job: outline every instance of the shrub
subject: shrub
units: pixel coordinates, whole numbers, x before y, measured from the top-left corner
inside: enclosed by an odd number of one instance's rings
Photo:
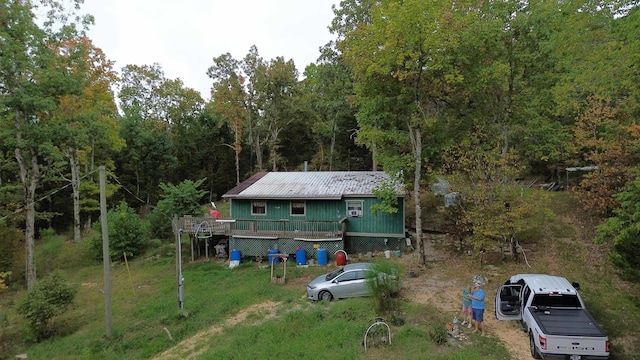
[[[365,274],[367,285],[377,313],[381,315],[390,313],[398,308],[397,300],[393,297],[399,292],[399,272],[397,266],[387,263],[378,263],[380,264],[375,264],[373,270],[369,271]]]
[[[17,312],[25,318],[29,325],[30,333],[38,340],[48,337],[50,333],[48,326],[50,322],[54,317],[63,313],[73,302],[77,292],[77,288],[67,284],[66,280],[60,271],[54,271],[51,275],[41,280],[37,281],[32,290],[31,289],[17,306]]]
[[[109,254],[112,260],[121,258],[125,252],[128,257],[134,257],[143,253],[147,244],[147,232],[143,222],[135,212],[124,201],[116,208],[109,211],[107,215],[109,243]],[[102,259],[102,237],[98,235],[90,239],[95,258]],[[96,226],[100,226],[99,222]]]
[[[430,337],[431,341],[439,345],[441,345],[447,343],[448,339],[448,332],[444,325],[439,324],[435,324],[432,328],[430,332]]]

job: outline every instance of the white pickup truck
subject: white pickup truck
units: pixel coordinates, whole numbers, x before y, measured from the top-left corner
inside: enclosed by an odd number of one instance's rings
[[[578,292],[579,284],[570,282],[563,277],[539,274],[519,274],[513,276],[498,289],[495,300],[495,315],[498,320],[520,320],[522,330],[528,333],[531,354],[534,359],[555,358],[574,360],[609,359],[609,340],[600,327],[584,307],[584,304]]]

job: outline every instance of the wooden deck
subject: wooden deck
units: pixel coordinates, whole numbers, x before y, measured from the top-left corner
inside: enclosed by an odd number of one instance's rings
[[[344,232],[344,222],[336,221],[321,221],[285,220],[227,219],[214,219],[210,217],[199,217],[186,216],[175,219],[173,230],[176,232],[181,229],[183,233],[193,234],[197,237],[217,235],[218,236],[232,236],[240,238],[244,237],[251,238],[287,238],[311,241],[325,239],[342,239]]]
[[[314,254],[318,248],[326,248],[332,252],[344,249],[344,235],[346,231],[346,221],[314,221],[292,220],[222,219],[214,219],[208,216],[202,217],[185,216],[179,218],[175,218],[173,222],[173,231],[189,234],[191,241],[192,260],[202,252],[208,257],[210,253],[209,247],[222,243],[228,244],[228,250],[237,249],[241,251],[243,256],[254,256],[259,257],[267,255],[269,250],[276,248],[287,254],[293,254],[298,249],[304,249],[310,254]]]

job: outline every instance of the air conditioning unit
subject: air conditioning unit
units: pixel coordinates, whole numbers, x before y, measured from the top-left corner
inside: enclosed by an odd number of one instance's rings
[[[349,210],[348,213],[349,216],[352,217],[357,217],[362,216],[362,214],[361,210]]]

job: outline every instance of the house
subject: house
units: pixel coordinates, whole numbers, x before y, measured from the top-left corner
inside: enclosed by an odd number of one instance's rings
[[[385,172],[337,172],[260,172],[251,177],[224,194],[223,198],[230,202],[230,213],[232,221],[229,225],[229,249],[237,249],[245,256],[264,256],[275,249],[280,253],[293,254],[299,249],[305,249],[308,256],[315,257],[317,249],[326,249],[330,259],[340,249],[349,253],[385,250],[401,250],[404,246],[405,230],[404,197],[401,184],[394,185],[398,198],[398,212],[391,214],[381,212],[373,213],[372,205],[380,202],[372,190],[392,180]]]

